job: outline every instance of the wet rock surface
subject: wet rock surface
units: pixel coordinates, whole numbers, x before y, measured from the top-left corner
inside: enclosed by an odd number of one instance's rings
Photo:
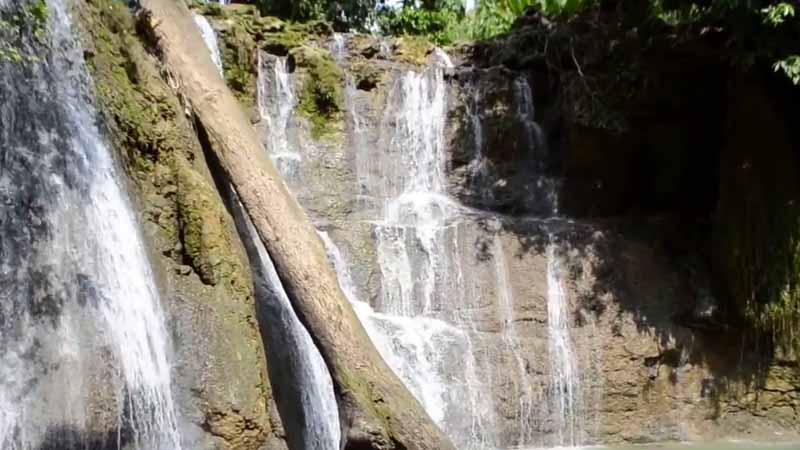
[[[459,262],[460,293],[445,289],[433,298],[429,314],[467,333],[474,365],[466,366],[462,347],[454,346],[437,354],[440,373],[461,397],[462,411],[446,413],[444,429],[457,429],[465,408],[486,446],[557,445],[560,425],[553,409],[552,356],[548,341],[548,246],[556,244],[555,256],[561,261],[568,313],[567,323],[579,375],[575,443],[641,442],[745,437],[760,439],[796,437],[797,399],[795,362],[774,361],[759,369],[760,358],[714,317],[699,312],[701,304],[714,308],[706,268],[690,256],[676,255],[670,236],[682,229],[681,219],[669,215],[630,219],[614,218],[576,222],[562,216],[561,201],[570,202],[576,173],[588,170],[593,178],[604,165],[598,153],[608,151],[624,159],[628,148],[605,133],[595,139],[587,129],[564,136],[550,88],[537,74],[504,67],[475,68],[467,63],[444,71],[448,92],[446,132],[448,193],[463,208],[447,227],[444,259]],[[381,270],[379,242],[384,201],[369,180],[390,164],[386,159],[387,134],[397,123],[386,112],[399,79],[406,71],[423,72],[425,68],[396,53],[392,42],[359,35],[327,40],[328,49],[343,44],[336,58],[346,77],[378,79],[367,87],[344,86],[345,124],[339,138],[319,141],[311,138],[310,124],[298,114],[289,122],[289,140],[300,157],[287,181],[315,222],[341,250],[357,298],[385,312],[386,273]],[[601,181],[604,192],[587,211],[608,211],[620,208],[606,203],[632,188],[614,177],[613,167],[607,172],[613,186]],[[576,139],[584,143],[565,154],[562,145]],[[505,266],[508,279],[501,285],[497,272]],[[423,248],[410,246],[410,254],[424,255]],[[290,74],[296,84],[302,83],[302,74]],[[436,283],[451,283],[444,272]],[[369,63],[369,75],[357,73]]]
[[[424,326],[445,326],[430,339],[436,353],[436,375],[451,387],[440,423],[445,429],[474,431],[455,438],[486,447],[564,444],[564,424],[558,413],[553,385],[554,357],[548,327],[549,268],[556,257],[560,263],[567,313],[566,322],[577,374],[572,443],[604,443],[727,438],[786,439],[798,435],[800,397],[797,362],[789,358],[766,360],[729,325],[715,317],[709,271],[702,257],[682,250],[697,244],[680,216],[661,210],[627,215],[649,199],[669,207],[692,190],[662,191],[660,183],[692,162],[678,158],[678,167],[662,163],[673,148],[681,156],[712,141],[693,139],[701,130],[673,134],[695,115],[671,122],[691,105],[679,104],[670,119],[629,134],[611,133],[566,115],[556,86],[537,57],[520,55],[510,44],[493,53],[480,47],[443,72],[448,92],[445,129],[447,194],[458,210],[444,221],[439,252],[450,265],[439,269],[427,315],[439,321]],[[144,133],[125,132],[141,138],[125,143],[125,163],[138,189],[147,234],[159,265],[178,361],[176,369],[186,430],[198,448],[283,448],[282,430],[272,402],[254,319],[247,263],[190,127],[161,81],[146,82],[131,91],[125,76],[121,87],[114,74],[102,84],[133,97],[132,106],[155,97],[163,110],[154,118],[144,114]],[[290,116],[285,142],[297,155],[285,176],[294,194],[318,226],[338,246],[353,283],[355,298],[386,313],[386,273],[380,259],[386,197],[375,182],[393,162],[385,151],[399,120],[387,112],[399,79],[408,72],[421,73],[434,56],[428,43],[357,35],[336,37],[326,28],[297,28],[269,18],[257,18],[237,7],[211,20],[222,38],[227,80],[266,137],[270,129],[257,109],[258,51],[287,58],[287,68],[297,100],[312,86],[311,104]],[[136,80],[160,80],[151,60],[139,61],[133,51]],[[333,105],[321,129],[315,96],[333,91]],[[414,263],[424,264],[428,248],[411,238],[406,250]],[[142,116],[111,101],[112,114],[140,119],[131,122],[138,129]],[[692,187],[710,166],[704,159],[688,179]],[[405,323],[388,320],[380,324],[400,337]],[[525,35],[509,36],[514,45],[525,46]],[[411,279],[416,291],[424,290],[420,279]],[[400,344],[398,353],[416,351]],[[101,59],[102,47],[91,52]],[[100,34],[93,41],[108,44]]]

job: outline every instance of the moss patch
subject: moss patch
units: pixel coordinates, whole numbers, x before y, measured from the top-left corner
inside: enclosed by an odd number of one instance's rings
[[[199,145],[194,131],[177,99],[161,78],[154,59],[146,53],[135,33],[135,20],[124,5],[112,0],[95,0],[79,10],[81,21],[88,36],[85,40],[87,64],[95,82],[95,91],[117,149],[121,150],[124,167],[136,184],[143,201],[147,220],[157,225],[171,242],[171,248],[161,251],[177,263],[190,265],[206,284],[222,284],[232,292],[249,297],[249,275],[233,249],[229,231],[225,224],[225,211],[211,183],[192,166],[191,161],[198,159]]]
[[[310,46],[301,46],[292,50],[290,54],[296,66],[305,69],[307,77],[299,97],[299,111],[312,123],[312,137],[319,138],[333,133],[336,125],[343,120],[343,94],[342,90],[343,78],[343,73],[328,51]]]
[[[299,95],[299,112],[312,124],[312,133],[315,138],[334,135],[343,121],[343,74],[325,46],[333,31],[328,23],[320,21],[301,23],[286,22],[274,17],[260,17],[255,9],[225,7],[211,17],[217,24],[221,37],[221,49],[226,81],[241,103],[249,109],[255,106],[257,73],[255,53],[258,49],[277,56],[288,56],[292,62],[292,66],[301,69],[297,77],[303,82]]]
[[[253,58],[256,47],[256,43],[251,34],[242,23],[232,21],[232,24],[225,32],[221,33],[221,46],[220,50],[226,83],[233,91],[239,101],[246,107],[253,107],[255,103],[256,83],[257,73]]]
[[[369,91],[383,83],[386,72],[378,68],[375,64],[365,60],[359,60],[351,65],[349,69],[353,76],[356,87],[361,90]]]
[[[426,38],[421,36],[404,36],[397,39],[394,44],[394,52],[398,61],[414,65],[421,66],[426,65],[428,56],[435,48],[433,44]]]
[[[30,3],[0,11],[0,62],[8,62],[16,64],[39,61],[37,54],[45,40],[45,27],[49,13],[45,0],[35,0]]]
[[[224,283],[226,287],[241,294],[248,295],[248,280],[238,275],[245,272],[245,268],[230,250],[233,246],[226,223],[225,213],[212,186],[184,160],[178,158],[175,163],[177,183],[176,199],[183,252],[189,263],[205,283],[213,285]]]

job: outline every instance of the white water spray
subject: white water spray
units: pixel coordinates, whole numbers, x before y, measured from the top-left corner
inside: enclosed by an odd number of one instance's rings
[[[563,283],[563,275],[557,244],[552,233],[549,237],[550,242],[546,250],[547,264],[547,279],[548,339],[551,367],[550,399],[551,415],[556,428],[556,445],[574,446],[579,444],[581,431],[580,410],[580,388],[578,370],[569,332],[568,301]]]
[[[283,177],[290,179],[294,178],[298,172],[301,156],[289,142],[288,132],[297,101],[288,69],[287,58],[279,57],[259,51],[258,56],[257,102],[259,115],[265,125],[265,143],[271,159]]]
[[[221,55],[216,34],[216,33],[206,17],[202,15],[194,13],[193,18],[201,33],[204,42],[210,53],[211,60],[219,70],[220,75],[224,80],[224,74]]]

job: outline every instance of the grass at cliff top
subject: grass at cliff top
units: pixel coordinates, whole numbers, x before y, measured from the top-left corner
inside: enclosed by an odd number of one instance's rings
[[[620,446],[595,446],[573,447],[552,447],[548,448],[528,447],[517,448],[512,450],[800,450],[800,442],[788,443],[771,443],[743,441],[736,442],[693,443],[662,443]]]

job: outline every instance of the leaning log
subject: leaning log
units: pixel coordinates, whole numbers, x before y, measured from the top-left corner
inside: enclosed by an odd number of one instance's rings
[[[244,111],[219,75],[208,54],[188,8],[182,0],[140,0],[143,28],[147,30],[157,53],[196,121],[199,132],[244,206],[272,260],[282,283],[300,319],[311,334],[333,378],[342,424],[342,449],[361,449],[455,450],[453,446],[379,355],[342,291],[332,266],[327,258],[324,246],[310,221],[268,158],[267,152]]]

